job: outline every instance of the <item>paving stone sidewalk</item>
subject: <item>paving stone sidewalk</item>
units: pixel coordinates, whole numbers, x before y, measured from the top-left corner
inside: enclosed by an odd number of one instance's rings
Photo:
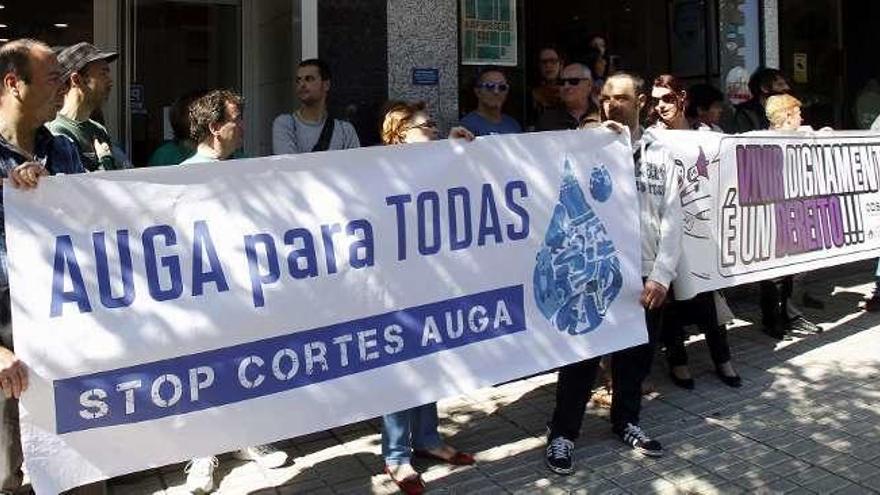
[[[702,337],[695,335],[687,345],[697,389],[688,391],[676,388],[667,380],[665,364],[658,356],[652,379],[657,389],[643,403],[642,426],[663,443],[666,455],[656,460],[636,455],[610,434],[607,409],[590,406],[576,452],[576,473],[566,477],[551,474],[543,464],[545,425],[554,403],[555,373],[548,373],[440,402],[441,432],[452,445],[477,454],[478,465],[462,468],[421,464],[430,493],[572,493],[643,494],[834,493],[849,494],[880,493],[880,315],[861,311],[858,304],[872,289],[873,264],[866,262],[813,273],[802,284],[827,304],[824,310],[806,310],[807,315],[826,329],[822,334],[796,336],[780,342],[764,336],[752,322],[758,321],[757,294],[751,288],[731,290],[728,298],[738,318],[730,336],[734,363],[744,380],[742,389],[729,389],[715,377]],[[257,465],[222,456],[219,471],[221,494],[327,494],[394,493],[397,489],[383,473],[378,419],[279,443],[296,461],[288,467],[263,471]],[[110,494],[185,494],[183,465],[173,465],[112,480]]]

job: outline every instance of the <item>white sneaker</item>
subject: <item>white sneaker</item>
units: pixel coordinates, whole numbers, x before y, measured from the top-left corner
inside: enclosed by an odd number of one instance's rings
[[[192,459],[186,466],[184,471],[187,475],[186,482],[186,488],[192,493],[210,493],[215,489],[214,472],[219,464],[217,457],[202,457]]]
[[[261,445],[244,448],[234,453],[234,457],[243,460],[252,460],[262,467],[269,469],[281,467],[288,462],[288,454],[281,450],[270,444]]]

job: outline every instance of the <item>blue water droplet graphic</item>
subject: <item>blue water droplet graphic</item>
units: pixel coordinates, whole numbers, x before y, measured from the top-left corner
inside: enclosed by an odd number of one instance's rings
[[[560,331],[575,335],[584,334],[596,329],[602,323],[610,306],[620,292],[623,280],[618,257],[613,243],[603,223],[587,202],[583,191],[566,160],[559,195],[559,202],[555,207],[544,240],[544,246],[538,254],[533,280],[536,303],[540,311]],[[593,168],[591,179],[591,195],[598,201],[605,202],[612,195],[612,179],[605,168]]]
[[[590,192],[592,197],[599,202],[604,202],[608,200],[613,192],[612,181],[610,174],[605,166],[593,167],[590,182]]]

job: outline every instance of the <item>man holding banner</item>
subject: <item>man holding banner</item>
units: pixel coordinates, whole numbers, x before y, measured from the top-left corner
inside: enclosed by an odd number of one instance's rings
[[[5,43],[0,50],[0,67],[3,71],[0,82],[0,175],[15,187],[27,189],[36,187],[41,176],[59,173],[80,173],[84,171],[76,150],[67,138],[53,136],[44,125],[54,117],[60,103],[60,72],[56,57],[48,46],[38,41],[22,39]],[[10,308],[10,297],[7,270],[5,230],[3,220],[4,210],[0,208],[0,341],[0,387],[3,393],[0,399],[0,492],[13,491],[20,487],[22,480],[22,454],[19,429],[18,400],[28,386],[27,367],[14,355]]]
[[[198,142],[195,154],[180,165],[215,162],[227,159],[241,146],[243,134],[242,101],[240,96],[228,90],[213,90],[193,102],[190,109],[191,133]],[[185,469],[187,476],[186,487],[194,493],[209,493],[215,489],[214,472],[219,463],[215,456],[193,458]],[[284,465],[288,460],[288,454],[269,444],[243,448],[235,452],[235,457],[244,460],[252,460],[265,468],[275,468]]]
[[[639,115],[646,102],[643,80],[635,74],[618,73],[608,79],[601,92],[601,112],[605,125],[620,132],[631,129],[640,215],[643,290],[640,301],[644,309],[649,338],[648,343],[612,353],[612,379],[613,397],[611,409],[612,430],[625,443],[644,455],[657,457],[662,455],[662,445],[651,438],[639,427],[642,383],[650,371],[662,319],[662,311],[669,285],[674,278],[681,249],[682,214],[678,191],[678,172],[676,168],[642,167],[642,137]],[[580,430],[588,398],[597,373],[600,356],[563,367],[559,371],[555,408],[549,427],[546,462],[550,470],[558,474],[573,473],[573,449]]]

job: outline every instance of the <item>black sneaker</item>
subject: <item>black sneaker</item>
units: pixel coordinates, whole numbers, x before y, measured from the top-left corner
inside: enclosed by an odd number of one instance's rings
[[[788,323],[789,331],[794,331],[806,333],[821,333],[824,331],[821,327],[810,321],[803,316],[799,315],[791,319]]]
[[[659,441],[651,439],[639,426],[627,423],[625,428],[617,433],[621,440],[635,450],[643,455],[653,457],[661,457],[663,453],[662,447]]]
[[[556,474],[565,475],[570,475],[573,471],[573,456],[574,442],[561,436],[557,436],[549,441],[545,453],[545,461],[549,469]]]

